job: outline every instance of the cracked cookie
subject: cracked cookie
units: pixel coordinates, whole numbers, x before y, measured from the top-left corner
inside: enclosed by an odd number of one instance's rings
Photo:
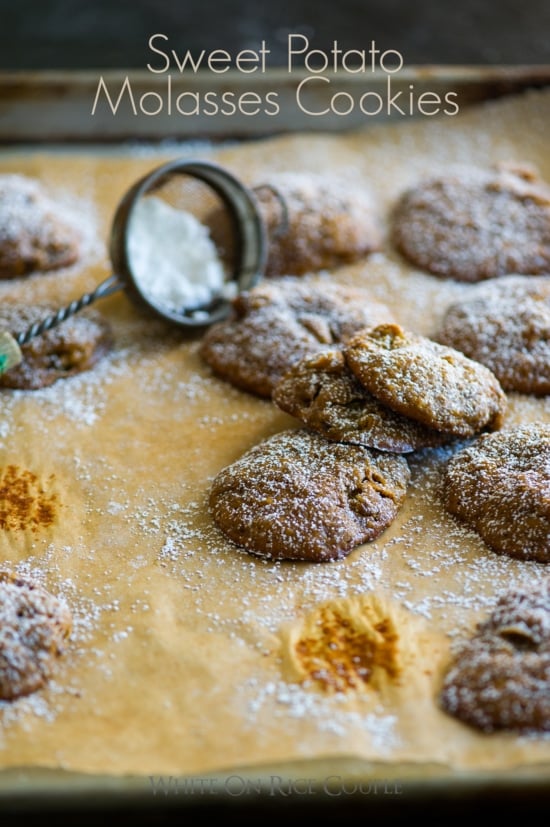
[[[397,453],[406,453],[426,447],[432,447],[443,444],[452,438],[393,411],[366,390],[347,366],[342,351],[338,349],[327,349],[301,360],[286,373],[274,388],[272,397],[275,404],[284,411],[294,416],[311,429],[336,442],[345,442]]]
[[[69,377],[90,369],[112,349],[112,338],[110,325],[99,316],[88,313],[71,317],[58,326],[34,338],[28,343],[22,346],[23,361],[0,376],[0,387],[27,390],[35,390],[51,385],[58,380]],[[5,299],[0,305],[0,328],[19,333],[24,331],[32,324],[43,321],[47,316],[55,314],[56,308],[46,305],[23,305]]]
[[[479,534],[486,544],[495,551],[519,559],[550,563],[550,425],[539,423],[518,426],[495,434],[486,434],[452,456],[445,467],[443,491],[445,509]]]
[[[426,337],[409,332],[394,324],[383,324],[369,330],[359,331],[343,347],[346,362],[363,386],[385,405],[397,413],[438,431],[458,437],[469,437],[485,429],[496,430],[501,426],[506,407],[506,398],[496,378],[490,370],[456,350],[437,343]]]
[[[80,256],[80,237],[74,225],[62,215],[58,207],[38,181],[18,174],[0,175],[0,278],[4,279],[20,277],[32,273],[59,269],[73,264]]]
[[[214,521],[226,537],[250,553],[267,558],[325,562],[343,558],[357,546],[374,540],[393,522],[405,497],[410,474],[407,462],[401,455],[378,452],[363,447],[331,442],[306,429],[284,431],[263,441],[217,475],[210,490],[209,503]]]
[[[303,356],[314,353],[324,346],[342,343],[359,329],[394,319],[387,307],[373,300],[367,292],[357,288],[340,286],[332,283],[317,285],[289,278],[284,278],[262,283],[234,299],[232,314],[229,318],[212,326],[203,336],[199,351],[201,357],[211,368],[215,374],[241,389],[269,399],[274,387],[287,370]]]
[[[516,165],[501,165],[492,169],[464,168],[422,181],[404,193],[395,207],[392,225],[392,239],[398,250],[413,264],[437,276],[468,282],[474,282],[509,274],[533,274],[550,273],[550,189],[531,169]]]
[[[10,572],[0,570],[0,700],[11,700],[30,694],[44,686],[52,675],[56,659],[63,651],[64,644],[70,633],[72,621],[70,611],[65,602],[55,597],[46,590],[27,578],[20,577]]]
[[[450,306],[447,310],[438,331],[434,337],[438,342],[455,348],[489,368],[497,378],[504,390],[539,396],[550,394],[550,279],[542,276],[535,279],[527,276],[506,276],[483,286],[471,296]]]
[[[524,732],[546,732],[550,730],[550,578],[546,578],[540,585],[512,591],[501,597],[487,620],[479,624],[475,635],[461,649],[446,672],[440,696],[440,705],[445,712],[478,729],[488,733],[500,730],[510,730]]]

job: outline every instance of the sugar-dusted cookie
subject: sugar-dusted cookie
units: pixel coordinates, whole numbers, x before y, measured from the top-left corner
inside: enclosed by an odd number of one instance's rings
[[[445,468],[443,496],[446,509],[478,533],[494,551],[521,559],[550,562],[550,425],[540,422],[518,426],[493,434],[482,435],[472,444],[462,449],[451,457]]]
[[[440,445],[453,438],[394,412],[366,390],[347,366],[342,350],[333,348],[323,350],[298,362],[275,386],[272,397],[276,405],[299,420],[313,430],[334,441],[362,445],[380,450],[402,453],[406,453],[422,448]]]
[[[267,276],[297,275],[331,269],[356,261],[380,247],[381,237],[371,200],[363,188],[334,174],[299,171],[289,171],[269,174],[261,179],[260,185],[255,190],[259,209],[266,226],[268,245],[266,272]]]
[[[439,342],[455,348],[488,367],[498,379],[504,390],[542,396],[550,393],[550,277],[506,276],[482,285],[471,295],[449,307],[434,338]]]
[[[488,368],[468,358],[460,352],[437,343],[426,337],[409,332],[394,324],[383,324],[371,329],[358,332],[343,346],[346,362],[364,387],[384,404],[401,415],[419,422],[430,428],[459,437],[469,437],[484,429],[495,430],[501,426],[506,407],[506,398],[496,378]]]
[[[378,452],[359,446],[331,442],[306,429],[284,431],[263,441],[217,475],[210,490],[210,507],[215,523],[230,540],[253,554],[269,558],[323,562],[343,558],[359,545],[374,540],[394,519],[404,499],[410,474],[407,462],[402,455]]]
[[[11,700],[27,695],[43,687],[52,675],[56,659],[63,651],[64,644],[70,633],[72,622],[71,612],[63,600],[57,598],[31,580],[6,571],[0,571],[0,700]]]
[[[0,175],[0,278],[15,278],[36,272],[54,270],[73,264],[79,258],[81,239],[74,223],[69,221],[39,182],[31,178],[16,174]]]
[[[69,377],[92,368],[112,348],[112,337],[110,325],[98,315],[88,312],[86,314],[76,315],[63,322],[58,326],[34,338],[27,344],[22,346],[23,361],[0,376],[0,388],[29,389],[33,390],[48,386],[60,379]],[[5,299],[0,305],[0,329],[18,333],[24,331],[32,324],[39,322],[56,312],[56,308],[46,305],[24,305]]]
[[[550,578],[545,578],[542,583],[512,591],[502,596],[487,620],[479,624],[475,634],[460,650],[446,672],[440,696],[441,708],[465,723],[485,732],[508,730],[530,733],[550,731]]]
[[[520,166],[502,165],[492,169],[463,168],[421,181],[403,194],[396,205],[392,225],[392,238],[397,248],[410,262],[438,276],[469,282],[474,282],[508,274],[533,274],[550,273],[550,187],[540,180],[532,170]]]
[[[372,299],[367,291],[332,283],[316,284],[290,278],[268,280],[234,299],[232,316],[214,325],[203,335],[199,354],[217,375],[239,388],[264,397],[270,397],[274,386],[288,369],[302,357],[315,352],[324,346],[342,343],[354,332],[366,326],[393,320],[393,315],[387,307]]]

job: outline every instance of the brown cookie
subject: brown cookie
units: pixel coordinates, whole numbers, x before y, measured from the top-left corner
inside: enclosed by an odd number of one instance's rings
[[[444,478],[443,497],[446,509],[478,533],[492,550],[520,559],[550,562],[550,424],[534,423],[515,427],[495,434],[481,436],[472,444],[452,456],[446,466]]]
[[[363,386],[384,404],[401,415],[419,422],[432,429],[459,437],[471,436],[484,429],[495,430],[501,426],[506,407],[506,398],[496,378],[486,367],[468,358],[460,352],[437,343],[426,337],[411,333],[394,324],[385,324],[356,334],[343,346],[346,362]]]
[[[73,264],[80,256],[80,236],[75,227],[64,215],[39,182],[21,175],[9,174],[0,176],[0,278],[14,278],[35,272],[53,270]]]
[[[392,239],[397,248],[410,262],[440,277],[472,282],[509,274],[533,274],[550,273],[550,188],[529,169],[502,165],[493,169],[466,168],[423,181],[403,194],[395,208],[392,226]]]
[[[451,437],[426,427],[420,423],[399,415],[383,404],[365,389],[347,366],[342,351],[337,349],[327,349],[297,362],[275,387],[272,397],[275,404],[286,412],[294,416],[310,428],[333,441],[362,445],[379,450],[400,453],[407,453],[421,448],[437,446],[449,441]]]
[[[380,247],[381,235],[376,223],[371,201],[362,188],[355,188],[353,184],[329,173],[293,172],[271,173],[254,189],[261,215],[265,223],[268,241],[268,252],[265,272],[267,276],[296,275],[332,269],[359,260]]]
[[[398,454],[381,453],[363,447],[331,442],[306,429],[285,431],[265,440],[218,474],[210,490],[210,506],[214,521],[226,536],[239,546],[256,555],[274,559],[286,559],[322,562],[343,558],[356,546],[374,540],[394,519],[404,499],[410,474],[406,459]]]
[[[345,287],[331,283],[320,286],[290,278],[283,278],[263,283],[234,299],[232,316],[207,330],[201,342],[200,355],[218,376],[243,390],[269,398],[275,385],[286,371],[302,357],[317,351],[323,346],[337,344],[345,340],[358,329],[392,319],[392,314],[385,306],[371,299],[368,293],[358,288]]]
[[[440,695],[440,703],[443,710],[467,724],[485,732],[508,730],[523,732],[546,732],[550,730],[550,579],[546,578],[541,584],[528,589],[514,590],[500,598],[495,609],[486,621],[478,625],[476,633],[454,659],[446,673]]]
[[[101,317],[88,313],[84,315],[76,315],[63,322],[58,326],[34,338],[27,344],[22,346],[23,361],[0,376],[0,387],[17,389],[34,390],[48,386],[60,379],[66,378],[90,369],[104,356],[109,352],[112,346],[112,337],[110,326]],[[43,320],[56,312],[56,308],[45,305],[21,305],[12,301],[3,301],[0,305],[0,328],[15,333],[24,332],[30,325]]]
[[[0,571],[0,700],[11,700],[27,695],[43,687],[51,676],[57,658],[63,651],[64,642],[70,633],[72,621],[70,610],[65,603],[29,579],[20,577],[10,572]]]
[[[507,276],[484,285],[470,297],[449,307],[445,314],[440,328],[434,337],[439,342],[455,348],[488,367],[498,379],[504,390],[540,396],[550,394],[550,277]]]

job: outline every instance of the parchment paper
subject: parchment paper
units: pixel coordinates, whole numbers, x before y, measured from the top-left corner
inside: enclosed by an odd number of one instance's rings
[[[438,498],[439,471],[449,452],[428,450],[410,458],[412,480],[407,500],[395,523],[376,541],[357,549],[341,562],[324,565],[264,562],[236,549],[212,526],[205,503],[211,481],[218,471],[264,437],[297,423],[273,407],[214,378],[197,355],[198,335],[190,337],[142,314],[123,293],[96,305],[113,326],[116,342],[112,355],[93,370],[38,392],[1,391],[0,469],[11,464],[34,473],[47,493],[57,495],[57,520],[49,528],[0,532],[1,563],[34,576],[68,601],[75,618],[73,634],[49,687],[23,700],[1,704],[0,766],[46,768],[114,776],[164,774],[180,776],[322,759],[324,770],[340,757],[392,767],[411,763],[428,776],[439,766],[453,773],[522,771],[536,773],[550,762],[550,741],[545,738],[479,734],[438,710],[436,693],[453,648],[489,611],[502,591],[543,578],[545,566],[501,557],[443,513]],[[105,247],[116,203],[134,180],[164,160],[182,156],[216,159],[248,182],[282,169],[337,170],[370,190],[383,226],[393,201],[408,184],[455,163],[491,164],[501,160],[526,161],[550,181],[550,93],[533,92],[475,107],[456,116],[375,126],[347,135],[296,135],[214,148],[205,144],[70,150],[3,150],[0,169],[37,176],[75,211],[88,243],[83,262],[65,271],[0,284],[0,293],[31,301],[49,298],[61,304],[94,287],[111,272]],[[291,642],[323,606],[354,607],[379,599],[396,622],[401,668],[399,679],[331,695],[314,683],[304,685],[292,663]],[[368,286],[392,307],[403,325],[430,335],[448,303],[467,293],[471,286],[438,279],[409,268],[386,242],[382,252],[358,264],[315,277]],[[535,419],[550,421],[549,400],[511,395],[506,426]]]

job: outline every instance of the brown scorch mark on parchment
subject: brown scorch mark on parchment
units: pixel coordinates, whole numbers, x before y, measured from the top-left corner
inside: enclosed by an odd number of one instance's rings
[[[397,654],[397,632],[390,618],[383,618],[375,624],[368,634],[354,623],[353,617],[347,617],[334,607],[323,607],[319,612],[314,633],[300,638],[295,645],[296,656],[307,678],[315,682],[322,690],[341,692],[369,685],[375,668],[384,670],[390,678],[396,679],[400,671]]]
[[[0,529],[7,531],[19,531],[30,530],[35,533],[41,528],[49,527],[55,520],[59,506],[57,494],[46,491],[35,473],[11,464],[0,470]],[[47,478],[47,482],[50,486],[55,478],[53,474]]]

